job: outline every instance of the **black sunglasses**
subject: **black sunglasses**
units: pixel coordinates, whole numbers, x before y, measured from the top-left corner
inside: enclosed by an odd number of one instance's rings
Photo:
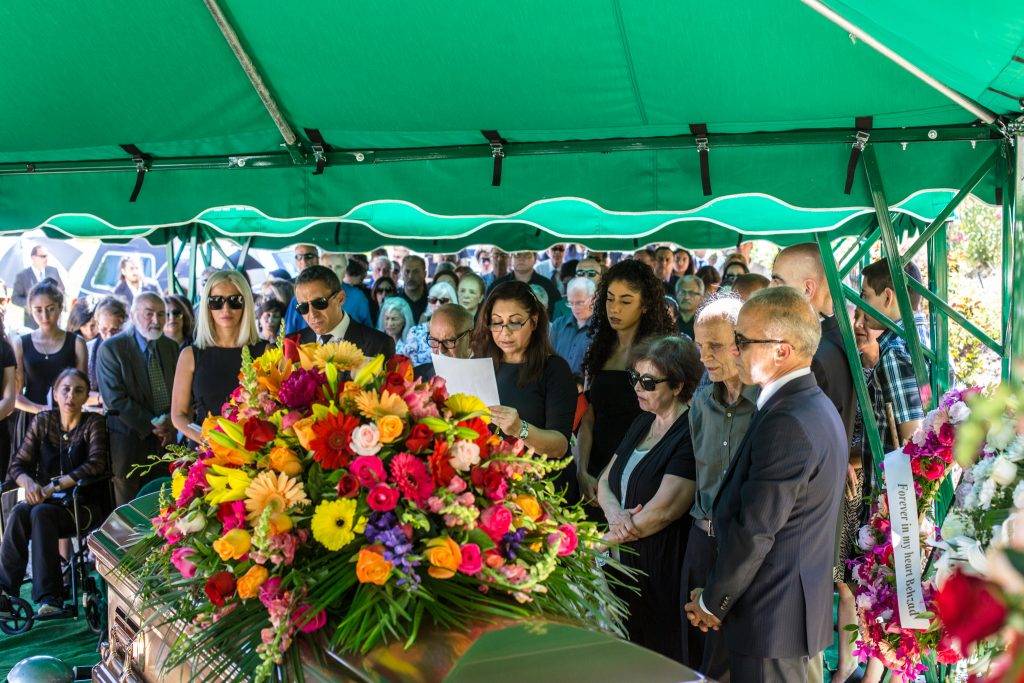
[[[444,305],[450,303],[451,299],[447,297],[428,297],[427,301],[429,305],[435,305],[439,304]]]
[[[308,302],[296,303],[296,309],[300,315],[304,315],[308,314],[311,305],[315,309],[321,311],[327,309],[330,301],[339,291],[333,291],[330,295],[312,300]]]
[[[668,378],[655,378],[645,374],[641,375],[633,369],[628,369],[627,374],[631,386],[635,386],[638,382],[644,391],[655,391],[657,384],[668,381]]]
[[[437,349],[438,347],[442,347],[448,350],[453,350],[459,341],[472,331],[471,327],[453,338],[445,339],[437,339],[428,335],[427,342],[432,349]]]
[[[295,254],[295,261],[307,261],[312,260],[318,258],[318,255],[315,253],[303,253],[299,254]]]
[[[382,287],[377,290],[377,294],[382,294],[386,296],[392,295],[396,293],[396,289],[388,287]]]
[[[754,344],[769,344],[776,343],[780,344],[789,343],[788,341],[777,339],[756,339],[748,338],[740,333],[736,332],[734,334],[734,343],[740,351],[747,346]]]
[[[577,269],[574,276],[589,278],[595,277],[599,275],[599,271],[595,269]]]
[[[170,318],[176,318],[183,317],[184,313],[181,309],[171,309],[167,311],[167,316]]]
[[[208,306],[210,310],[219,310],[223,308],[226,303],[231,310],[242,310],[244,307],[244,297],[240,294],[226,296],[214,295],[208,296]]]

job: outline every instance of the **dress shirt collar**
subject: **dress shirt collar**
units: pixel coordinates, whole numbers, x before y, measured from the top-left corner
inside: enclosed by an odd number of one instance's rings
[[[150,340],[146,339],[137,329],[133,328],[134,337],[143,356],[145,356],[147,352],[147,349],[150,343]]]
[[[341,341],[344,339],[350,324],[350,316],[343,311],[343,317],[340,323],[328,333],[332,335],[330,342],[336,342]],[[317,341],[319,342],[321,336],[317,334]]]
[[[713,388],[710,397],[724,408],[737,406],[745,401],[756,407],[760,389],[757,385],[742,385],[738,400],[733,404],[727,403],[727,390],[724,382],[713,382]]]
[[[803,367],[788,373],[766,384],[762,389],[756,405],[758,410],[762,409],[772,395],[778,391],[784,385],[795,379],[811,374],[811,367]]]

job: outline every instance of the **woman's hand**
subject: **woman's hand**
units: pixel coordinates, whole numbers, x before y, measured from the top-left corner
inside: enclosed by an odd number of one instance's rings
[[[507,436],[518,437],[521,426],[521,421],[518,412],[515,408],[500,405],[489,407],[492,422]]]
[[[593,502],[597,497],[598,483],[598,479],[590,475],[585,469],[580,469],[577,473],[577,477],[580,489],[581,498],[586,502]]]
[[[26,501],[31,505],[35,505],[44,502],[48,496],[48,495],[40,485],[34,481],[27,482],[23,485],[26,495]]]
[[[609,526],[609,534],[619,539],[619,542],[630,540],[636,540],[638,537],[638,531],[633,521],[632,517],[643,509],[643,505],[638,505],[629,511],[621,508],[617,510],[607,511],[606,514]]]

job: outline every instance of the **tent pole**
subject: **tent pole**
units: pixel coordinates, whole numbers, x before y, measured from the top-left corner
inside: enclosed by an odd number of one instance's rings
[[[969,99],[930,76],[894,51],[886,46],[866,32],[831,9],[819,0],[800,0],[806,5],[853,36],[861,40],[887,58],[944,95],[951,100],[987,124],[993,123],[997,118],[995,114],[981,105]]]
[[[876,226],[865,239],[856,251],[850,258],[845,260],[845,263],[839,268],[839,272],[841,279],[847,277],[854,267],[870,254],[872,248],[880,235],[880,229]]]
[[[230,265],[230,259],[224,250],[219,243],[217,237],[213,236],[208,242],[213,248],[224,260],[226,264]],[[212,251],[211,253],[211,263],[212,261]]]
[[[173,234],[167,238],[166,246],[166,257],[167,279],[166,291],[170,294],[177,294],[179,289],[175,274],[176,264],[177,260],[175,254]]]
[[[843,340],[844,349],[850,366],[856,394],[861,410],[864,423],[865,438],[868,448],[864,450],[867,457],[864,463],[865,485],[867,490],[871,490],[871,481],[876,469],[879,473],[884,456],[884,449],[868,391],[865,375],[848,311],[847,299],[833,251],[826,234],[819,232],[816,236],[829,289],[833,299],[833,309]]]
[[[242,246],[238,262],[235,269],[242,273],[245,269],[245,265],[252,242],[252,237],[250,234],[245,240]]]
[[[898,242],[890,217],[889,210],[874,148],[869,145],[862,153],[861,158],[881,231],[883,254],[886,258],[899,307],[903,331],[902,336],[907,344],[919,388],[928,386],[928,376],[925,369],[921,342],[916,332],[914,313],[911,305],[906,275],[903,268]],[[930,400],[928,405],[924,405],[925,410],[930,407]]]
[[[1022,212],[1024,205],[1024,154],[1020,148],[1024,143],[1024,116],[1011,124],[1014,137],[1012,146],[1007,145],[1008,169],[1004,193],[1003,220],[1004,242],[1008,240],[1011,246],[1009,257],[1004,253],[1004,264],[1008,259],[1012,262],[1008,271],[1004,265],[1004,305],[1008,309],[1006,330],[1010,333],[1004,340],[1004,375],[1020,381],[1024,376],[1024,368],[1020,364],[1024,359],[1024,331],[1021,318],[1024,314],[1024,287],[1019,285],[1024,282],[1024,222]]]
[[[189,247],[190,251],[189,264],[189,297],[193,304],[198,303],[197,282],[197,265],[198,237],[199,226],[193,222],[190,226]]]
[[[949,319],[939,307],[930,303],[929,308],[931,347],[935,354],[931,376],[933,395],[939,397],[947,391],[950,385],[949,342]],[[928,245],[928,279],[929,289],[938,297],[944,301],[948,301],[948,268],[947,229],[944,223],[934,234]]]

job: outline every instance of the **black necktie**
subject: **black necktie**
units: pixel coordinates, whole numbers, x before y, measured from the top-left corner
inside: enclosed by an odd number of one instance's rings
[[[320,337],[320,345],[324,345],[330,342],[333,337],[332,333],[328,333],[323,335]]]
[[[168,413],[170,406],[170,397],[161,366],[155,341],[150,341],[147,345],[146,355],[147,359],[147,372],[152,392],[154,410],[158,416]]]

